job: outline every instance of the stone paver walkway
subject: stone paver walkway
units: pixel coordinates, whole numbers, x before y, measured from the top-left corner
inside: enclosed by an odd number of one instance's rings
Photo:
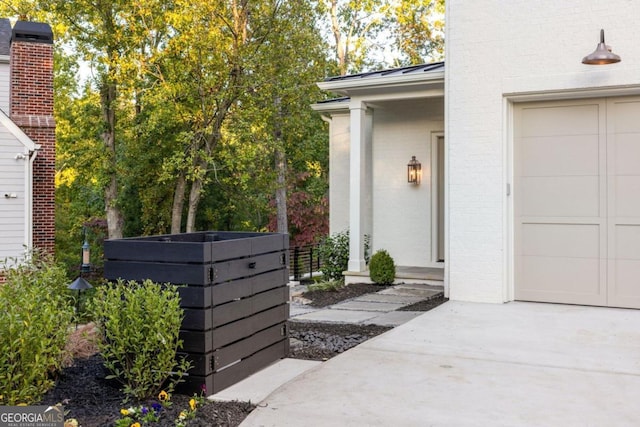
[[[395,311],[401,308],[423,300],[433,299],[442,295],[443,291],[441,286],[418,284],[400,284],[374,293],[364,295],[341,302],[325,308],[316,308],[303,304],[296,296],[292,300],[290,306],[290,320],[294,321],[369,324],[394,327],[404,323],[418,316],[424,312],[404,311]],[[296,288],[298,294],[303,291],[303,287]]]

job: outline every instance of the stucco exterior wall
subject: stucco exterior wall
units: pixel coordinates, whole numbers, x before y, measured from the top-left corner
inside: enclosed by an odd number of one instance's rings
[[[443,117],[443,100],[436,98],[428,102],[396,101],[383,104],[374,110],[372,151],[373,157],[373,204],[372,253],[379,249],[386,249],[399,265],[424,267],[432,265],[432,235],[431,137],[434,132],[442,132],[444,128]],[[422,165],[422,178],[419,186],[407,183],[407,162],[415,155]]]
[[[471,2],[462,0],[448,0],[446,23],[446,124],[448,175],[448,285],[451,299],[487,302],[504,302],[512,299],[510,200],[505,189],[511,181],[511,122],[510,113],[512,103],[526,98],[549,99],[561,97],[593,96],[619,90],[623,93],[637,93],[640,82],[640,27],[636,24],[640,13],[640,2],[624,0],[601,1],[589,0],[559,2],[550,0],[532,2],[523,0]],[[606,41],[622,59],[622,63],[602,66],[581,65],[581,59],[594,50],[599,40],[599,28],[605,28]]]

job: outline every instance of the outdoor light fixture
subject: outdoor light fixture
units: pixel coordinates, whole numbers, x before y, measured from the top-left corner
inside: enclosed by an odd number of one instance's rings
[[[90,260],[90,246],[87,239],[86,227],[84,230],[84,242],[82,246],[82,258],[81,269],[80,269],[82,273],[89,273],[91,269]]]
[[[75,309],[76,325],[76,329],[78,328],[79,314],[81,292],[84,290],[91,289],[93,286],[83,278],[80,276],[73,281],[69,286],[68,284],[68,289],[75,291],[77,291],[77,295]]]
[[[421,169],[421,163],[417,160],[415,156],[413,156],[407,165],[407,177],[408,183],[414,184],[418,185],[420,181]]]
[[[602,65],[616,63],[621,61],[621,57],[611,52],[611,48],[605,44],[604,34],[604,30],[602,28],[600,31],[600,42],[597,46],[595,51],[590,54],[582,59],[582,64],[595,65]]]
[[[90,258],[90,247],[87,238],[86,228],[84,228],[84,242],[82,246],[80,272],[80,276],[74,280],[71,284],[67,285],[69,290],[77,291],[76,305],[75,309],[76,319],[76,330],[78,326],[80,302],[80,299],[82,291],[87,289],[91,289],[93,286],[82,277],[82,273],[88,273],[91,271]]]

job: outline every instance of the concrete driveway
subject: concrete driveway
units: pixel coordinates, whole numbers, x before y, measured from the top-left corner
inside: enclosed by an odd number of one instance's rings
[[[640,426],[640,310],[633,310],[518,302],[499,305],[451,301],[308,371],[270,394],[241,426],[586,426]]]

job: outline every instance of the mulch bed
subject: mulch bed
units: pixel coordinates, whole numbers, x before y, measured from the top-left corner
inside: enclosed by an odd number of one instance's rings
[[[395,311],[418,311],[425,312],[430,310],[448,301],[448,298],[446,298],[442,295],[434,298],[423,300],[407,306],[401,307]]]
[[[68,412],[66,418],[76,418],[82,427],[106,427],[113,426],[115,421],[121,418],[120,409],[132,406],[144,405],[149,407],[157,400],[124,404],[124,396],[119,390],[119,384],[104,379],[107,374],[99,355],[74,359],[72,366],[62,370],[55,387],[46,394],[41,404],[48,405],[63,404]],[[392,328],[374,325],[339,324],[299,322],[291,321],[289,325],[290,336],[294,339],[289,357],[293,358],[324,361]],[[238,426],[255,407],[249,402],[208,402],[197,410],[195,419],[189,420],[188,426],[202,427],[207,426]],[[369,293],[377,292],[388,287],[378,285],[361,283],[348,285],[336,291],[313,291],[304,293],[303,297],[310,300],[313,307],[324,307]],[[181,411],[188,408],[190,396],[175,393],[171,397],[172,407],[164,408],[160,422],[154,425],[162,427],[175,426],[175,422]],[[414,311],[427,311],[447,301],[444,297],[432,298],[399,309]]]
[[[123,404],[124,396],[118,389],[118,384],[105,379],[107,372],[103,366],[102,359],[98,354],[90,357],[75,359],[73,366],[63,369],[55,387],[47,393],[41,403],[43,405],[54,405],[62,402],[68,412],[66,419],[75,418],[82,427],[106,427],[111,426],[121,417],[120,410],[132,406],[143,405],[149,407],[158,400],[152,400]],[[252,404],[245,402],[208,402],[197,410],[195,419],[190,420],[188,425],[200,427],[209,426],[238,426],[254,408]],[[175,393],[171,397],[172,407],[162,409],[160,421],[154,425],[164,427],[175,426],[175,422],[181,411],[189,408],[190,396]]]

